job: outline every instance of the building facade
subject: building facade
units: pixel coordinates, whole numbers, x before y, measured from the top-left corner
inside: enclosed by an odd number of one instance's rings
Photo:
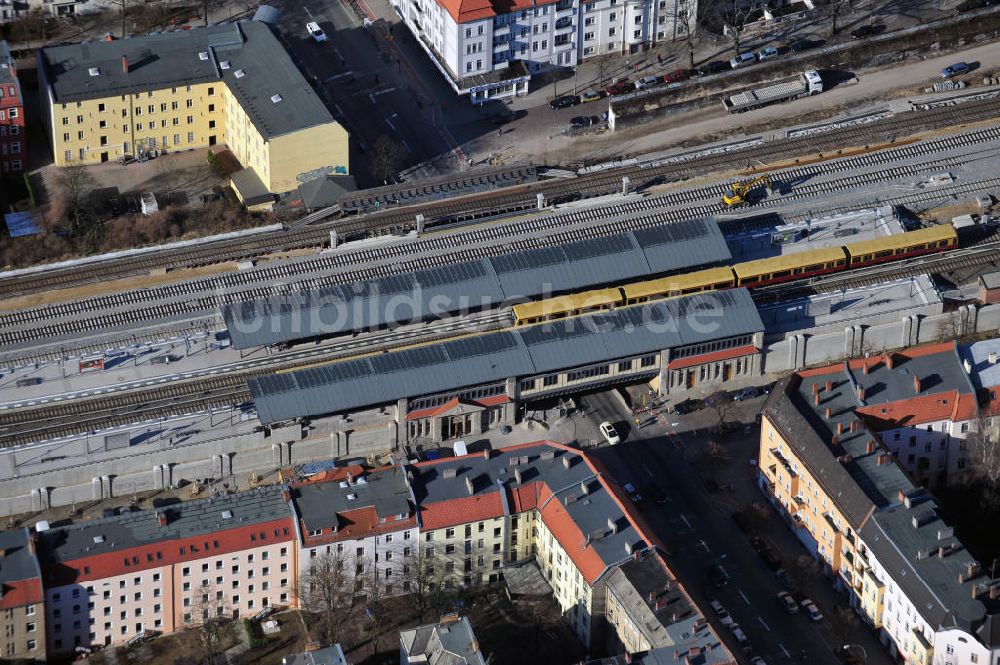
[[[273,605],[289,605],[292,601],[292,587],[298,567],[293,521],[280,487],[272,486],[242,493],[194,501],[46,530],[38,534],[44,580],[47,649],[50,654],[71,654],[77,646],[118,644],[150,631],[169,632],[200,624],[207,616],[246,617]]]
[[[688,38],[694,29],[698,0],[554,0],[505,4],[481,0],[394,0],[393,5],[419,43],[458,94],[468,94],[475,104],[491,99],[526,94],[531,74],[554,68],[572,68],[584,60],[600,56],[637,54],[663,42]]]
[[[52,143],[56,165],[100,163],[132,156],[141,158],[161,153],[227,144],[247,172],[243,177],[234,179],[235,188],[243,200],[289,191],[308,178],[348,172],[348,137],[295,66],[267,25],[252,20],[211,27],[149,35],[125,40],[66,45],[43,49],[39,54],[43,115]]]
[[[33,542],[27,528],[0,532],[0,616],[3,629],[0,633],[0,658],[10,660],[35,660],[41,662],[46,661],[46,617],[41,573]]]
[[[27,154],[24,110],[22,92],[18,78],[16,65],[6,41],[0,41],[0,167],[3,177],[13,176],[19,177],[26,167]]]
[[[808,550],[824,564],[824,570],[862,618],[878,631],[880,638],[894,656],[919,665],[955,665],[959,663],[994,663],[1000,655],[1000,637],[997,633],[1000,582],[992,580],[958,540],[933,497],[923,490],[925,464],[901,463],[911,446],[908,436],[895,437],[897,431],[919,431],[921,438],[911,445],[925,456],[952,448],[940,431],[932,430],[946,408],[949,428],[967,421],[965,399],[976,399],[953,342],[910,349],[877,357],[851,360],[839,365],[800,371],[777,384],[762,413],[758,476],[760,486]],[[955,660],[958,647],[968,652],[967,660]],[[954,450],[961,452],[964,439],[958,438]]]

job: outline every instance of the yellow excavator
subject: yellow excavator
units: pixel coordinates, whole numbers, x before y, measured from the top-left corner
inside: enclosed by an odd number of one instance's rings
[[[759,185],[764,185],[769,191],[773,188],[769,175],[765,173],[749,180],[736,182],[732,184],[731,191],[723,196],[722,201],[728,208],[733,208],[749,204],[751,192]]]

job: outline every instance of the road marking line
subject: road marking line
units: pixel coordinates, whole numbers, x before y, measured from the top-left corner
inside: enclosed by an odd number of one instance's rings
[[[693,529],[692,525],[691,524],[687,518],[682,512],[680,516],[681,519],[689,529]]]
[[[748,599],[745,595],[742,590],[739,590],[739,594],[748,606],[752,604],[750,602]]]
[[[792,656],[791,655],[787,650],[782,643],[777,644],[781,650],[784,654],[786,658],[790,658]]]
[[[711,551],[710,550],[710,549],[704,540],[700,540],[698,544],[705,549],[706,553]],[[724,569],[722,573],[725,573]]]
[[[771,630],[761,617],[757,617],[757,619],[762,626],[768,631],[770,632]]]
[[[323,82],[326,83],[345,77],[353,75],[353,71],[349,71],[339,74],[323,79]]]

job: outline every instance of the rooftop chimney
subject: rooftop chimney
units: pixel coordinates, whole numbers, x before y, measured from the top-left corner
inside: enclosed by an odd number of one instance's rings
[[[652,603],[653,602],[655,601],[657,595],[655,590],[651,590],[648,594],[648,602]]]
[[[128,74],[129,72],[129,64],[127,56],[123,55],[122,58],[122,67],[123,73]]]
[[[470,643],[469,650],[474,653],[479,651],[479,645],[477,640],[473,638],[471,642]]]
[[[869,454],[874,453],[876,449],[876,443],[874,439],[870,439],[866,446],[866,453]]]
[[[838,435],[843,433],[843,422],[838,422],[837,425],[837,433]]]
[[[824,412],[825,416],[826,419],[830,419],[832,415],[832,409],[829,407],[827,407]]]
[[[569,469],[571,464],[569,456],[565,455],[562,457],[562,461],[564,468]]]
[[[470,495],[474,494],[474,489],[473,484],[471,478],[467,476],[465,479],[466,488],[468,492]]]
[[[832,391],[833,384],[832,380],[827,380],[825,384],[825,390],[828,392]]]
[[[859,426],[859,424],[857,420],[852,420],[850,423],[850,432],[856,432]]]
[[[882,466],[888,463],[888,455],[884,453],[878,455],[877,462],[877,466]]]
[[[821,401],[821,396],[819,392],[814,393],[814,405],[818,407]]]
[[[491,450],[487,448],[483,452],[483,458],[488,460],[489,459],[490,459]]]
[[[581,481],[580,485],[581,495],[587,495],[588,493],[588,486],[586,481]]]
[[[859,385],[857,389],[857,396],[858,400],[864,401],[866,396],[866,388]]]
[[[939,547],[937,550],[937,554],[939,559],[944,559],[946,555],[946,551],[944,547]]]
[[[921,391],[921,378],[917,375],[915,373],[913,378],[915,394],[919,395]]]
[[[890,353],[887,353],[885,362],[887,369],[894,369],[895,363],[894,354]]]
[[[618,527],[616,520],[612,517],[607,517],[607,523],[609,530],[613,533],[617,533]]]
[[[837,446],[839,442],[839,438],[835,433],[831,438],[830,445],[833,446]]]
[[[521,484],[522,482],[522,476],[521,472],[519,468],[515,468],[514,473],[515,480],[517,484]]]
[[[870,372],[870,365],[866,360],[863,364],[863,374],[867,376]]]
[[[812,390],[813,394],[816,394],[820,392],[820,384],[815,382],[812,386]]]
[[[159,526],[164,527],[166,526],[168,521],[167,516],[165,512],[157,512],[156,515],[157,522]]]
[[[664,597],[661,597],[656,600],[654,607],[654,611],[658,611],[664,608],[668,603],[668,599]]]
[[[898,501],[901,503],[905,502],[906,497],[906,493],[901,489],[899,489],[897,495]]]

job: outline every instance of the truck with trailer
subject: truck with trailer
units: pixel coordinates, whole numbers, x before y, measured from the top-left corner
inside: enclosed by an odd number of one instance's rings
[[[723,98],[723,107],[730,113],[743,112],[771,104],[790,100],[821,93],[823,89],[823,82],[817,70],[808,70],[793,78],[774,82]]]

